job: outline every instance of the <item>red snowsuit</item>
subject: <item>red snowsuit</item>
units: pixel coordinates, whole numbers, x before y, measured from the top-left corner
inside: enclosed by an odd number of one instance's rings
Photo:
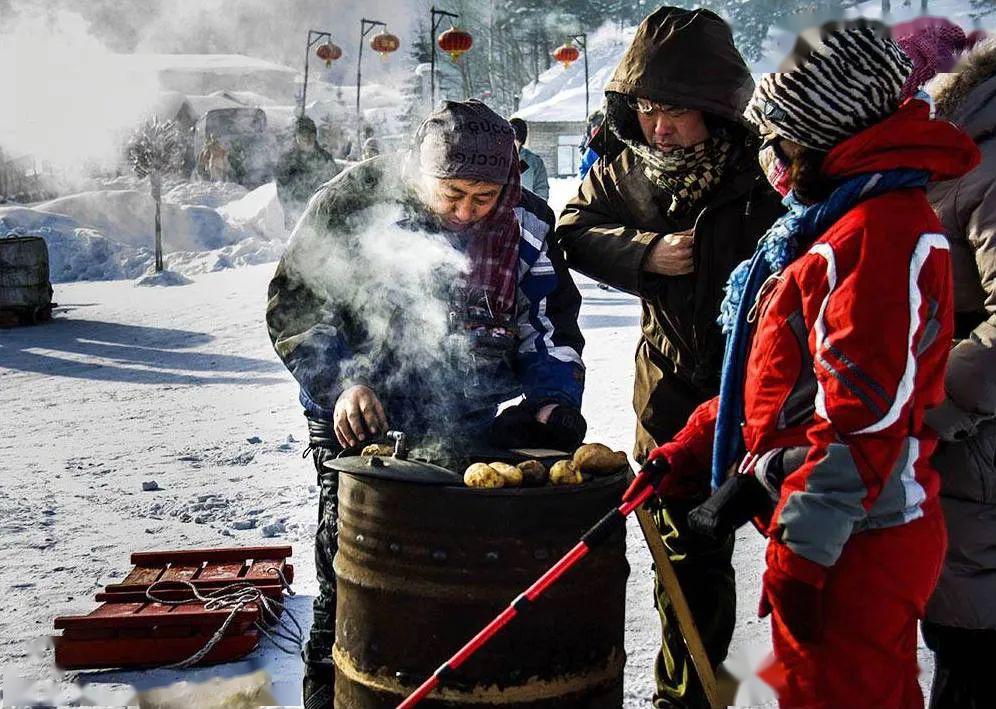
[[[742,469],[750,469],[760,456],[776,449],[790,449],[797,466],[785,477],[770,525],[764,593],[773,610],[774,663],[765,676],[778,692],[781,707],[920,708],[924,702],[917,682],[916,623],[937,580],[947,542],[937,500],[939,478],[929,463],[937,438],[923,423],[923,411],[943,400],[943,377],[952,331],[952,284],[947,242],[922,189],[902,189],[868,199],[850,210],[813,243],[800,245],[800,256],[761,289],[746,370],[744,438],[748,452]],[[929,169],[934,180],[950,179],[971,170],[980,158],[971,140],[949,123],[930,120],[927,104],[912,100],[889,118],[836,146],[823,163],[828,175],[841,178],[895,168]],[[693,478],[707,483],[718,399],[701,404],[682,431],[652,454],[669,460],[674,489],[687,489]],[[794,618],[823,617],[814,640],[798,640],[784,620]]]

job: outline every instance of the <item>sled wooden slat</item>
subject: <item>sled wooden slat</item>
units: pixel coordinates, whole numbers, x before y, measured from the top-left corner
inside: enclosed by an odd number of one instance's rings
[[[136,552],[131,555],[131,563],[140,566],[151,566],[164,565],[169,563],[228,562],[244,561],[250,559],[284,559],[292,556],[292,548],[288,546],[261,546],[263,547],[222,548]]]
[[[104,603],[88,615],[80,616],[63,616],[55,618],[54,625],[56,629],[70,630],[78,628],[107,628],[111,629],[142,628],[152,631],[159,627],[170,627],[181,626],[193,628],[209,628],[213,631],[220,627],[230,613],[228,609],[208,610],[199,602],[180,605],[169,605],[154,603]],[[233,635],[250,627],[258,616],[258,610],[255,604],[250,604],[238,611],[230,629]]]
[[[183,638],[132,638],[123,643],[120,639],[79,639],[60,637],[54,639],[56,665],[65,670],[106,668],[115,667],[142,667],[159,666],[183,661],[202,648],[210,636],[196,635]],[[259,643],[259,636],[254,630],[244,634],[223,637],[197,665],[234,661],[253,651]]]
[[[237,579],[243,576],[247,567],[244,561],[228,563],[221,563],[209,562],[203,569],[197,578],[200,581]]]
[[[128,575],[122,583],[132,585],[150,585],[159,579],[165,571],[165,566],[148,567],[146,566],[136,566]]]
[[[139,585],[111,584],[106,587],[104,591],[95,594],[95,600],[99,602],[144,602],[148,600],[146,593],[149,585]],[[174,582],[160,584],[153,592],[156,598],[173,601],[182,600],[191,598],[191,590],[185,585]],[[266,596],[275,599],[281,599],[283,589],[278,579],[274,577],[272,581],[256,581],[251,583]],[[207,594],[228,586],[236,580],[224,578],[219,580],[209,581],[196,580],[193,583],[200,593]]]
[[[180,580],[191,581],[196,579],[202,570],[201,564],[185,564],[183,565],[171,565],[160,578],[160,581],[175,581]]]

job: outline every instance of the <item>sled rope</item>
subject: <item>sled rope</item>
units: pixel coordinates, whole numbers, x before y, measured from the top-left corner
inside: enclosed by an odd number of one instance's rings
[[[257,604],[260,610],[260,619],[255,622],[256,629],[281,651],[287,654],[295,654],[300,651],[304,641],[304,631],[292,613],[284,607],[283,602],[266,596],[259,588],[248,582],[237,582],[202,595],[194,584],[185,580],[154,582],[146,591],[146,596],[150,601],[166,605],[181,605],[196,600],[202,602],[206,610],[231,609],[222,624],[201,649],[186,659],[176,663],[165,665],[166,669],[186,669],[200,662],[221,640],[240,611],[250,604]],[[157,585],[179,583],[187,587],[193,598],[178,600],[169,600],[156,597],[153,592]],[[281,582],[282,589],[290,595],[295,595],[280,568],[273,567],[266,570],[275,573]],[[267,620],[275,625],[272,634],[266,627]],[[292,647],[284,646],[277,638],[291,643]],[[289,624],[280,616],[285,609]]]

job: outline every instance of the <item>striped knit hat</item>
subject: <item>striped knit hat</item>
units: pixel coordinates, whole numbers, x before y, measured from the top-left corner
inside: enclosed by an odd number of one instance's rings
[[[888,35],[888,27],[863,21],[843,28],[838,24],[823,25],[816,34],[804,33],[799,37],[792,55],[783,65],[783,71],[764,75],[755,89],[744,115],[763,134],[774,133],[811,149],[826,151],[847,138],[878,122],[897,109],[901,89],[912,70],[912,62]]]

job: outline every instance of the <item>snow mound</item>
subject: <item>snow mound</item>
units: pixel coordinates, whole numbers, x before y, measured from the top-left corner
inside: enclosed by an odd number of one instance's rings
[[[129,234],[131,215],[122,223],[114,221],[122,216],[111,207],[100,209],[91,192],[64,199],[60,207],[79,207],[81,203],[89,209],[66,209],[80,214],[80,219],[57,212],[18,206],[0,207],[0,237],[34,235],[44,237],[49,250],[51,281],[55,283],[88,280],[115,280],[140,278],[154,262],[152,248],[154,238],[150,231],[140,242],[141,235]],[[186,219],[187,228],[202,228],[193,234],[170,234],[171,225],[175,225],[176,213],[171,221],[164,218],[165,259],[168,267],[191,275],[277,261],[284,251],[286,238],[282,211],[276,197],[275,187],[271,182],[218,210],[205,207],[163,206],[181,215],[196,215],[197,219]],[[173,250],[170,243],[182,243],[196,247]],[[105,191],[100,193],[103,199],[120,193]]]
[[[134,247],[144,247],[154,243],[154,202],[149,194],[133,190],[91,191],[67,196],[34,205],[33,210],[70,217],[83,226],[95,229],[114,241]],[[211,250],[235,243],[252,234],[246,229],[228,224],[217,211],[208,207],[179,205],[164,203],[162,207],[163,242],[165,251],[186,250]]]
[[[188,182],[179,184],[163,195],[163,202],[171,204],[217,208],[232,201],[240,199],[249,193],[246,188],[236,183],[226,182]]]
[[[187,285],[194,282],[182,274],[172,270],[166,269],[161,272],[157,273],[151,268],[146,273],[134,282],[134,286],[145,287],[167,287]]]
[[[114,280],[135,278],[145,271],[152,260],[152,253],[149,249],[129,246],[115,242],[94,229],[85,228],[71,218],[24,208],[0,208],[0,237],[30,235],[43,237],[48,247],[50,278],[53,283],[87,280]]]
[[[171,267],[180,267],[186,274],[197,274],[217,271],[278,261],[282,255],[285,247],[284,242],[265,240],[252,237],[237,244],[220,249],[204,252],[176,252],[166,255],[166,262]]]
[[[253,231],[260,239],[285,241],[287,237],[284,222],[284,212],[277,196],[276,184],[270,181],[243,196],[220,207],[218,211],[229,223]]]

